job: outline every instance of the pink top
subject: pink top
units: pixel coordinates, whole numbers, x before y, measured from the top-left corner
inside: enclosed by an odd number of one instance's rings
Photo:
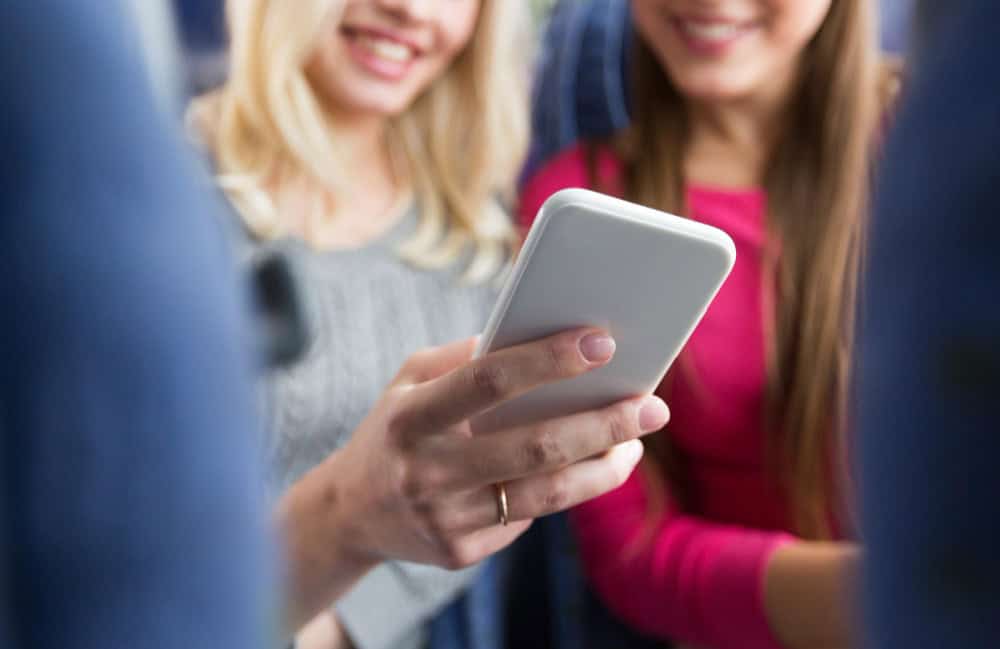
[[[685,465],[688,506],[682,513],[666,502],[661,516],[652,519],[648,504],[650,486],[643,471],[636,471],[620,489],[574,509],[571,518],[589,580],[609,607],[638,630],[657,637],[717,649],[774,649],[780,647],[767,622],[763,601],[764,570],[772,551],[790,539],[790,507],[768,476],[765,464],[766,431],[764,427],[765,361],[761,255],[765,237],[765,193],[761,190],[729,191],[689,185],[687,192],[688,216],[726,231],[736,243],[737,261],[730,276],[693,335],[677,367],[665,381],[672,417],[667,429]],[[529,179],[522,194],[522,220],[527,225],[547,197],[559,189],[591,185],[583,149],[578,146],[556,157]],[[620,162],[607,151],[598,154],[597,172],[605,189],[620,193]]]

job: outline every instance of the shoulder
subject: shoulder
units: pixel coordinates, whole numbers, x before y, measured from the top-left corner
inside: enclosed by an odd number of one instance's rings
[[[552,157],[524,179],[521,189],[518,216],[519,223],[524,226],[530,226],[543,203],[554,193],[560,190],[570,188],[594,188],[595,184],[601,186],[602,190],[617,194],[621,193],[622,162],[620,157],[609,144],[594,142],[579,142]]]

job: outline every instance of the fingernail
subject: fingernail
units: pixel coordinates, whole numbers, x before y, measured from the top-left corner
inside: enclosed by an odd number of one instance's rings
[[[589,362],[594,364],[607,362],[614,355],[616,348],[616,344],[613,338],[605,334],[589,334],[581,339],[579,345],[580,350],[584,358]]]
[[[660,399],[656,397],[647,397],[639,409],[639,425],[641,430],[645,433],[656,432],[665,426],[669,418],[669,411],[665,403]]]

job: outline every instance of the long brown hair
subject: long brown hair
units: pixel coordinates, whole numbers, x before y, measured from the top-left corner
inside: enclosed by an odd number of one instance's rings
[[[886,103],[879,88],[891,68],[881,69],[877,48],[876,18],[868,0],[834,0],[823,25],[804,51],[797,83],[788,105],[784,129],[769,157],[763,183],[768,196],[768,245],[764,258],[765,323],[768,376],[767,393],[768,457],[792,506],[795,531],[807,538],[831,537],[831,514],[842,514],[846,500],[837,497],[848,493],[844,435],[847,419],[848,385],[870,166],[879,118]],[[647,44],[637,37],[633,59],[635,115],[632,129],[615,143],[625,162],[624,189],[630,200],[684,214],[684,163],[690,124],[685,102]],[[655,448],[651,454],[673,480],[676,457]]]

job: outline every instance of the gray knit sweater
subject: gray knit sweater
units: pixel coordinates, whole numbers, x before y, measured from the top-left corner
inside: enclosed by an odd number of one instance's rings
[[[303,252],[303,280],[314,304],[314,339],[304,358],[290,369],[274,371],[265,384],[271,432],[265,442],[271,490],[275,497],[347,440],[409,355],[424,347],[467,337],[481,331],[497,294],[494,285],[462,286],[458,281],[461,264],[447,271],[418,271],[400,260],[395,250],[417,227],[417,211],[412,208],[388,234],[361,249],[330,252]],[[382,565],[365,578],[335,606],[338,617],[359,649],[415,649],[425,643],[424,623],[458,594],[475,575],[475,569],[455,572],[393,561]]]

